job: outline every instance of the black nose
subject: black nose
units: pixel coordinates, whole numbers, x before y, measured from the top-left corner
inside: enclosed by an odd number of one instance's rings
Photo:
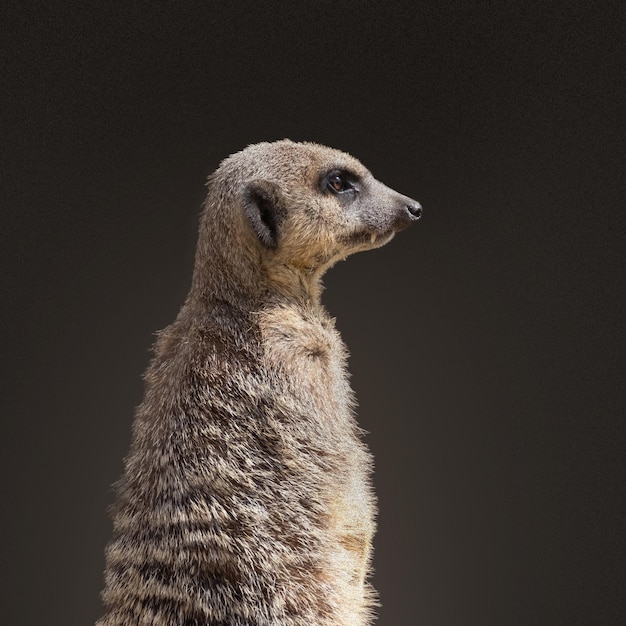
[[[410,215],[410,220],[417,220],[421,218],[423,210],[422,206],[417,202],[413,202],[406,205],[406,209]]]

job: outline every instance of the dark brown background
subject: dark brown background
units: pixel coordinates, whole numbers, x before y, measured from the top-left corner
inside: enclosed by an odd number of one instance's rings
[[[376,458],[380,515],[375,557],[376,581],[383,603],[378,624],[446,626],[615,625],[624,623],[624,348],[624,238],[622,113],[624,4],[591,3],[376,2],[125,2],[4,3],[0,10],[2,313],[2,623],[13,625],[89,625],[99,616],[104,546],[110,533],[110,485],[120,473],[154,332],[172,321],[188,288],[204,180],[222,158],[252,142],[282,138],[319,141],[355,154],[385,183],[423,202],[424,220],[383,249],[353,257],[329,272],[324,299],[349,347],[360,420]]]

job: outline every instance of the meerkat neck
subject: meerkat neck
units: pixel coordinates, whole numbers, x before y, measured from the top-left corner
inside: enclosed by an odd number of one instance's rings
[[[201,280],[195,280],[187,300],[188,304],[199,312],[208,308],[216,301],[227,302],[236,308],[243,310],[256,310],[269,301],[279,302],[289,302],[291,306],[295,305],[314,310],[322,308],[321,295],[323,290],[322,277],[323,272],[318,269],[296,267],[288,264],[271,263],[266,265],[241,268],[232,276],[222,268],[219,272],[220,264],[216,263],[201,269]]]
[[[316,269],[299,267],[288,264],[274,264],[266,268],[269,290],[277,294],[280,299],[286,298],[291,302],[314,308],[321,308],[321,295],[323,290],[322,277],[322,272]]]

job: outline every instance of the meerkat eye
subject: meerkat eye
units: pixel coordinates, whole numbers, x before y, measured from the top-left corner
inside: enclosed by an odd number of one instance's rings
[[[345,176],[338,172],[330,175],[328,179],[327,186],[333,193],[342,193],[355,188],[348,180],[347,180]]]

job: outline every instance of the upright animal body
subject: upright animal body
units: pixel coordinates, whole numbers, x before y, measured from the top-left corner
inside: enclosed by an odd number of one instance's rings
[[[376,502],[370,485],[371,459],[353,415],[353,397],[347,380],[345,347],[320,301],[321,278],[325,270],[351,253],[379,247],[421,216],[421,205],[379,183],[357,159],[320,145],[287,141],[252,145],[225,160],[208,181],[208,195],[202,215],[192,288],[175,322],[159,334],[152,362],[145,375],[146,392],[135,418],[132,443],[113,511],[114,534],[106,553],[105,588],[102,595],[106,613],[97,626],[364,626],[373,620],[374,593],[368,581]]]

